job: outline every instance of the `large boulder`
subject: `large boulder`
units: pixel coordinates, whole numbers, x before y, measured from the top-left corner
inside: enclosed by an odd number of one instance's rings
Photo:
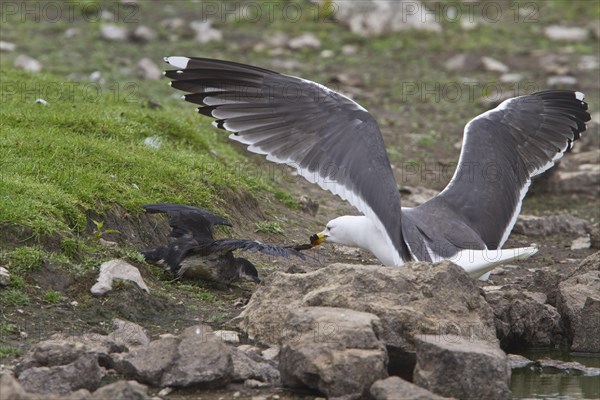
[[[370,391],[371,397],[376,400],[442,400],[447,398],[435,394],[414,384],[395,376],[393,376],[376,382],[371,386]]]
[[[581,236],[586,234],[591,226],[590,222],[584,219],[568,215],[541,216],[525,215],[520,214],[513,228],[514,233],[530,236],[545,236],[557,234],[567,235],[573,237]]]
[[[512,397],[509,389],[510,371],[505,353],[497,346],[488,342],[460,337],[449,338],[436,335],[424,335],[416,337],[417,362],[414,374],[414,383],[435,393],[445,396],[460,398],[487,399],[504,399]]]
[[[230,348],[215,337],[211,328],[205,325],[199,325],[186,328],[180,336],[167,336],[151,342],[145,346],[139,346],[129,353],[118,354],[113,357],[113,368],[124,375],[155,386],[190,387],[221,387],[229,382],[233,374],[233,365]]]
[[[564,318],[567,332],[571,341],[571,350],[585,352],[600,352],[600,310],[600,272],[597,268],[599,264],[588,264],[590,259],[598,260],[598,252],[582,262],[580,270],[590,265],[589,271],[573,276],[559,284],[559,293],[557,301],[558,310]]]
[[[563,338],[563,333],[560,315],[554,306],[547,304],[547,296],[543,293],[512,289],[506,290],[484,290],[485,299],[492,307],[494,311],[496,334],[504,348],[514,345],[538,347],[543,346],[560,345]]]
[[[106,375],[105,369],[99,366],[97,357],[88,353],[80,356],[74,361],[64,365],[60,365],[49,367],[35,367],[29,368],[20,373],[18,377],[19,383],[27,392],[57,394],[67,394],[79,389],[86,389],[92,391],[96,389],[100,386],[101,379]]]
[[[291,387],[305,386],[318,390],[329,397],[363,398],[374,381],[387,377],[387,356],[384,342],[381,338],[382,332],[381,323],[378,317],[372,314],[345,309],[325,307],[308,307],[291,311],[286,321],[286,334],[282,336],[279,363],[282,384]]]
[[[403,353],[414,352],[414,336],[420,334],[447,334],[465,336],[497,343],[492,310],[481,295],[473,279],[461,268],[449,262],[435,264],[417,262],[407,264],[400,268],[394,267],[336,264],[309,273],[293,274],[278,272],[273,273],[265,284],[260,286],[253,295],[244,311],[233,321],[251,337],[269,344],[276,344],[286,329],[286,319],[290,311],[303,307],[338,307],[375,314],[381,319],[382,331],[381,336],[390,351]]]

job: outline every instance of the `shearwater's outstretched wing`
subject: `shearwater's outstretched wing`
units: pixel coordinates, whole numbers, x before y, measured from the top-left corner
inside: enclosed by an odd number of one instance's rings
[[[448,259],[462,249],[500,249],[507,239],[520,211],[522,201],[533,177],[547,170],[568,151],[586,128],[586,122],[590,120],[583,93],[565,90],[549,90],[506,100],[497,107],[476,117],[465,126],[463,145],[456,172],[446,188],[436,197],[418,207],[404,211],[403,222],[404,233],[411,249],[420,260],[428,260],[428,251]]]
[[[202,208],[179,204],[174,204],[164,203],[162,204],[150,204],[142,206],[148,213],[166,213],[169,217],[169,224],[172,229],[170,236],[177,238],[188,236],[198,241],[213,240],[213,236],[212,229],[214,225],[218,225],[233,226],[230,222],[225,219]]]
[[[314,82],[247,65],[211,59],[180,57],[166,57],[165,61],[178,69],[165,72],[166,76],[172,79],[171,86],[190,93],[184,96],[185,100],[200,105],[199,112],[217,119],[214,125],[234,133],[229,137],[246,145],[250,151],[266,155],[268,160],[295,167],[300,175],[346,200],[372,220],[384,235],[390,247],[398,250],[393,259],[397,265],[411,258],[402,236],[400,198],[379,128],[372,116],[361,106],[343,95]]]
[[[295,256],[305,260],[305,256],[299,251],[290,246],[286,246],[259,242],[255,240],[237,239],[222,239],[207,243],[203,243],[195,246],[189,250],[190,254],[208,255],[209,254],[222,254],[234,251],[240,251],[259,252],[268,255],[280,257],[284,257]]]

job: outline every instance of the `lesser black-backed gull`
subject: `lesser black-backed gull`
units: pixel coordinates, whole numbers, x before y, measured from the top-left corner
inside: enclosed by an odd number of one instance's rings
[[[169,224],[172,229],[170,235],[176,239],[169,244],[141,252],[147,260],[154,263],[163,264],[174,274],[181,277],[200,279],[228,284],[237,280],[249,280],[260,283],[257,268],[245,258],[234,257],[232,252],[237,250],[263,253],[268,255],[286,257],[293,255],[303,258],[302,254],[290,247],[263,243],[254,240],[234,239],[225,239],[215,240],[213,236],[213,226],[218,225],[233,226],[230,222],[225,219],[202,208],[179,204],[150,204],[142,206],[148,213],[166,213],[169,217]]]
[[[497,107],[476,117],[465,126],[463,144],[456,172],[447,186],[438,196],[415,208],[402,208],[398,189],[378,125],[367,110],[347,97],[315,82],[244,64],[204,58],[166,57],[165,61],[178,69],[165,72],[172,81],[170,86],[188,92],[183,99],[200,105],[198,112],[216,119],[214,126],[233,132],[229,138],[247,145],[250,151],[266,155],[268,160],[293,166],[300,175],[346,200],[365,215],[361,216],[342,216],[329,222],[325,230],[311,238],[314,246],[326,241],[369,249],[384,265],[399,266],[410,260],[437,261],[448,259],[462,267],[473,276],[480,276],[499,264],[528,257],[537,251],[536,247],[502,249],[514,224],[532,178],[550,168],[572,145],[586,128],[585,123],[590,119],[583,93],[566,90],[548,90],[506,100]]]

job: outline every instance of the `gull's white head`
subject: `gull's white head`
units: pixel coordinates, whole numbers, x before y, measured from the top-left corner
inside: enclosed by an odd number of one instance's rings
[[[360,224],[364,216],[342,216],[332,220],[327,223],[326,227],[323,231],[311,236],[310,240],[313,246],[318,246],[324,242],[328,242],[340,244],[348,246],[360,246],[356,241],[357,236],[360,234]]]

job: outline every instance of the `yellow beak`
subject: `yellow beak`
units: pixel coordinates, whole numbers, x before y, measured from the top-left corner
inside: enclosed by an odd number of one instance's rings
[[[310,237],[310,241],[312,246],[315,247],[321,244],[326,241],[326,237],[323,231],[319,233],[315,234]]]

